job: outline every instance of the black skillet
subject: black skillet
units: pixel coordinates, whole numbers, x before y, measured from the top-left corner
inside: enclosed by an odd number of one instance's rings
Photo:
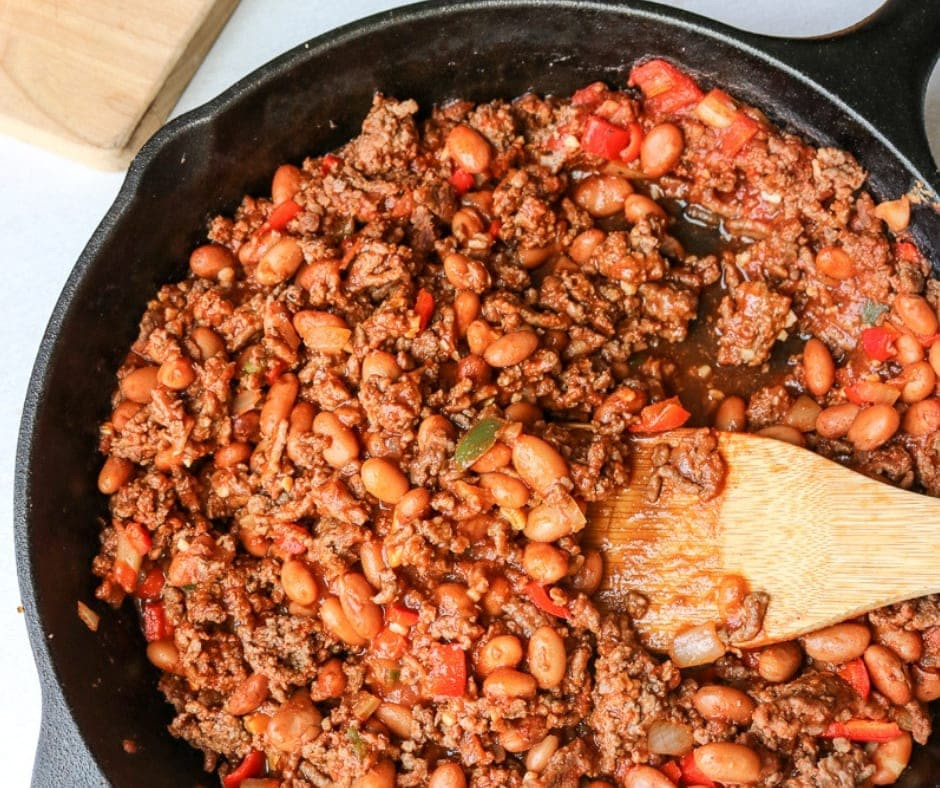
[[[419,100],[424,108],[447,98],[512,98],[531,88],[563,95],[595,79],[623,85],[632,61],[647,55],[664,56],[694,72],[704,86],[719,85],[767,111],[773,120],[815,141],[852,150],[871,174],[870,187],[881,197],[896,197],[920,182],[936,201],[940,180],[923,131],[923,96],[940,44],[940,4],[935,0],[893,0],[853,31],[820,41],[790,41],[745,34],[696,16],[643,3],[518,0],[479,0],[452,4],[437,2],[393,10],[333,31],[287,53],[251,74],[212,102],[176,120],[157,133],[131,165],[124,187],[79,259],[56,306],[40,348],[25,404],[17,452],[15,526],[21,592],[43,692],[43,719],[33,779],[37,786],[174,786],[218,784],[201,770],[199,755],[166,733],[171,711],[155,688],[157,674],[144,658],[144,642],[131,613],[103,610],[99,633],[91,634],[76,616],[76,599],[92,602],[94,583],[89,571],[106,502],[96,491],[96,425],[107,416],[114,372],[136,333],[137,320],[157,287],[184,274],[188,250],[203,238],[208,216],[233,209],[243,192],[265,193],[277,164],[331,149],[355,133],[375,90]],[[919,750],[903,786],[940,786],[940,744]],[[940,217],[927,205],[914,209],[913,234],[940,265]],[[124,740],[136,742],[136,755],[124,752]]]

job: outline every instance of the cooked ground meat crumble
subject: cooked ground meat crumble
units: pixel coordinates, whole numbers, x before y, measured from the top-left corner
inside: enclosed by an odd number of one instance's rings
[[[919,250],[905,235],[907,198],[878,204],[862,188],[866,175],[847,152],[810,146],[716,89],[705,94],[689,76],[655,59],[635,67],[624,91],[593,83],[566,100],[528,94],[512,102],[446,103],[421,121],[416,103],[377,95],[359,136],[334,152],[276,170],[270,197],[245,197],[233,216],[211,220],[208,243],[192,252],[189,278],[163,287],[147,308],[138,338],[119,371],[112,418],[100,430],[106,459],[98,484],[112,511],[94,564],[99,598],[117,607],[130,596],[139,611],[151,661],[163,672],[159,686],[177,712],[170,731],[200,749],[225,786],[657,786],[680,785],[844,786],[893,783],[931,730],[926,703],[940,696],[940,597],[895,605],[795,641],[748,651],[724,644],[756,635],[768,599],[758,591],[740,587],[719,630],[725,641],[708,665],[690,668],[644,649],[631,622],[645,602],[631,596],[616,613],[591,601],[603,578],[603,555],[580,544],[586,506],[628,483],[632,434],[702,427],[658,456],[651,501],[677,487],[712,499],[725,474],[712,429],[748,430],[795,442],[889,483],[940,495],[938,289]],[[696,248],[689,232],[703,227],[720,242]]]

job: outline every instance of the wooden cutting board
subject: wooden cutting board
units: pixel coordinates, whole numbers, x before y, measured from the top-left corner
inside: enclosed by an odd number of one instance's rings
[[[238,0],[0,0],[0,130],[104,169],[122,169],[165,118],[236,5]]]

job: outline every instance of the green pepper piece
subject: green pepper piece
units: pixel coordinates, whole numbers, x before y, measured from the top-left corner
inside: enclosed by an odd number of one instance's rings
[[[500,420],[493,418],[488,418],[482,420],[470,429],[457,444],[454,456],[455,464],[462,469],[466,469],[487,452],[496,443],[496,436],[501,424]]]

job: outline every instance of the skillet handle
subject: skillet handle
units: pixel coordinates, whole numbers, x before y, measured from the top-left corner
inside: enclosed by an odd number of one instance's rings
[[[879,9],[853,27],[829,36],[810,39],[786,39],[762,36],[751,36],[756,46],[802,73],[841,99],[878,129],[930,184],[935,193],[940,193],[940,171],[931,153],[924,124],[924,108],[927,85],[940,52],[940,3],[935,0],[888,0]]]
[[[83,788],[95,786],[107,786],[108,783],[93,760],[58,689],[44,682],[39,740],[34,761],[31,785],[35,788],[46,788],[50,786],[79,786]]]

